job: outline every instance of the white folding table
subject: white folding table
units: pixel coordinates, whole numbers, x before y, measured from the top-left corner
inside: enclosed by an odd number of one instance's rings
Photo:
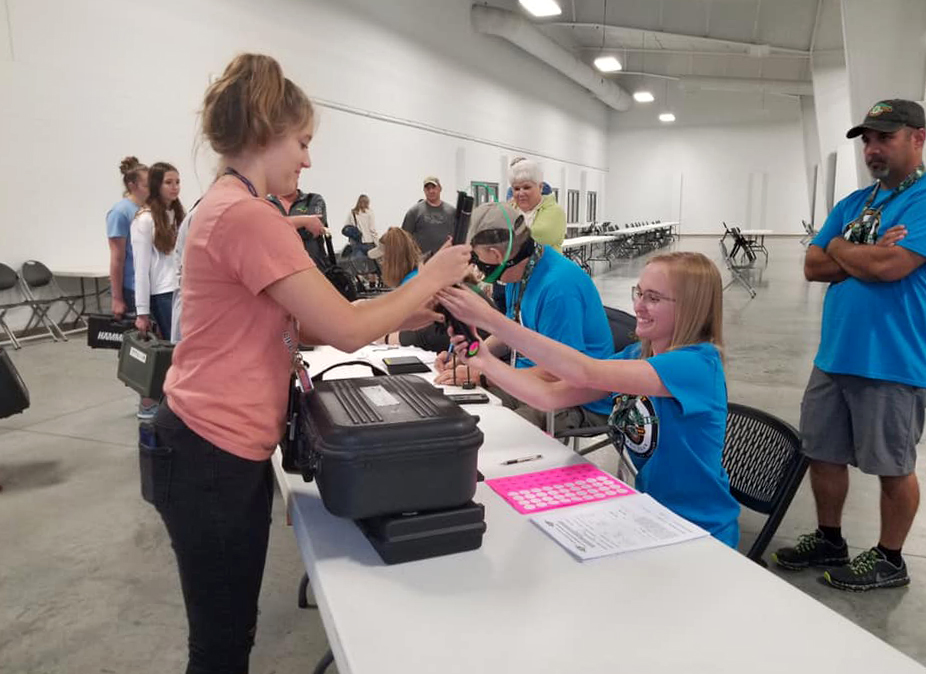
[[[897,674],[926,672],[919,664],[713,538],[580,563],[481,482],[474,499],[485,506],[487,530],[480,550],[391,566],[384,565],[353,522],[328,514],[314,484],[282,471],[278,452],[273,463],[339,672],[343,674],[384,674],[418,672],[425,674],[610,672],[645,672],[649,674],[781,673],[782,669],[865,674],[878,670]],[[479,469],[489,478],[554,468],[585,460],[502,406],[480,405],[466,407],[479,418],[485,441],[479,453]],[[540,453],[540,461],[503,467],[503,460]]]

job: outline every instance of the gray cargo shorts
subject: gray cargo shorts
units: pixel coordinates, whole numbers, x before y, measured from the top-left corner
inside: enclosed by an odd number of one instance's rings
[[[830,374],[814,367],[802,401],[800,428],[804,454],[812,459],[830,463],[856,466],[864,473],[881,476],[904,476],[914,472],[916,460],[916,446],[922,435],[926,413],[926,390],[900,383],[841,374]]]

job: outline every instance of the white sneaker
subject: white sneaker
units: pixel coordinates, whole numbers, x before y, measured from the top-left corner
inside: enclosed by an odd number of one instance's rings
[[[148,406],[144,405],[143,403],[139,403],[138,409],[136,413],[136,417],[138,420],[147,421],[153,420],[156,415],[159,408],[159,403],[154,403]]]

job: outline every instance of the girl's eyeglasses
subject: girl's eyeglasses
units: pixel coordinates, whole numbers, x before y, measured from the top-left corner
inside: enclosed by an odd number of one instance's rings
[[[675,302],[677,299],[665,296],[651,290],[643,291],[636,285],[631,288],[631,297],[634,302],[641,301],[646,304],[652,306],[657,306],[661,301]]]

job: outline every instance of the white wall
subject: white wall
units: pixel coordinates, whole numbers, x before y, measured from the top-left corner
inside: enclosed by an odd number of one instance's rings
[[[684,127],[666,127],[644,130],[619,128],[619,117],[609,138],[610,171],[607,177],[609,199],[606,219],[621,223],[639,220],[680,220],[682,234],[715,234],[723,231],[722,222],[748,229],[769,229],[781,234],[802,234],[801,218],[808,219],[809,212],[801,125],[799,120],[759,125]]]
[[[833,187],[833,195],[825,194],[823,201],[827,207],[827,213],[836,202],[859,187],[855,169],[853,142],[844,136],[853,123],[850,111],[849,84],[844,55],[839,53],[814,54],[812,66],[814,101],[823,171],[823,185]],[[835,154],[838,161],[834,164],[829,158]]]
[[[311,149],[314,167],[303,174],[302,189],[325,195],[333,223],[339,226],[360,192],[369,194],[381,228],[400,223],[405,210],[421,197],[421,178],[432,173],[442,177],[446,201],[454,201],[453,190],[480,179],[504,183],[501,157],[527,154],[542,158],[548,181],[558,187],[579,189],[581,172],[586,171],[588,188],[603,187],[607,158],[607,114],[604,106],[587,92],[508,43],[472,32],[469,21],[470,0],[393,0],[388,3],[312,0],[268,0],[259,4],[243,0],[162,0],[155,5],[117,0],[5,0],[10,32],[0,20],[0,148],[0,260],[15,267],[28,258],[42,259],[52,267],[106,267],[108,258],[103,217],[122,190],[117,167],[122,156],[135,153],[143,162],[170,161],[181,170],[183,202],[189,207],[211,181],[215,162],[206,146],[194,153],[196,115],[205,88],[236,52],[261,51],[279,58],[287,74],[319,102],[319,127]]]

